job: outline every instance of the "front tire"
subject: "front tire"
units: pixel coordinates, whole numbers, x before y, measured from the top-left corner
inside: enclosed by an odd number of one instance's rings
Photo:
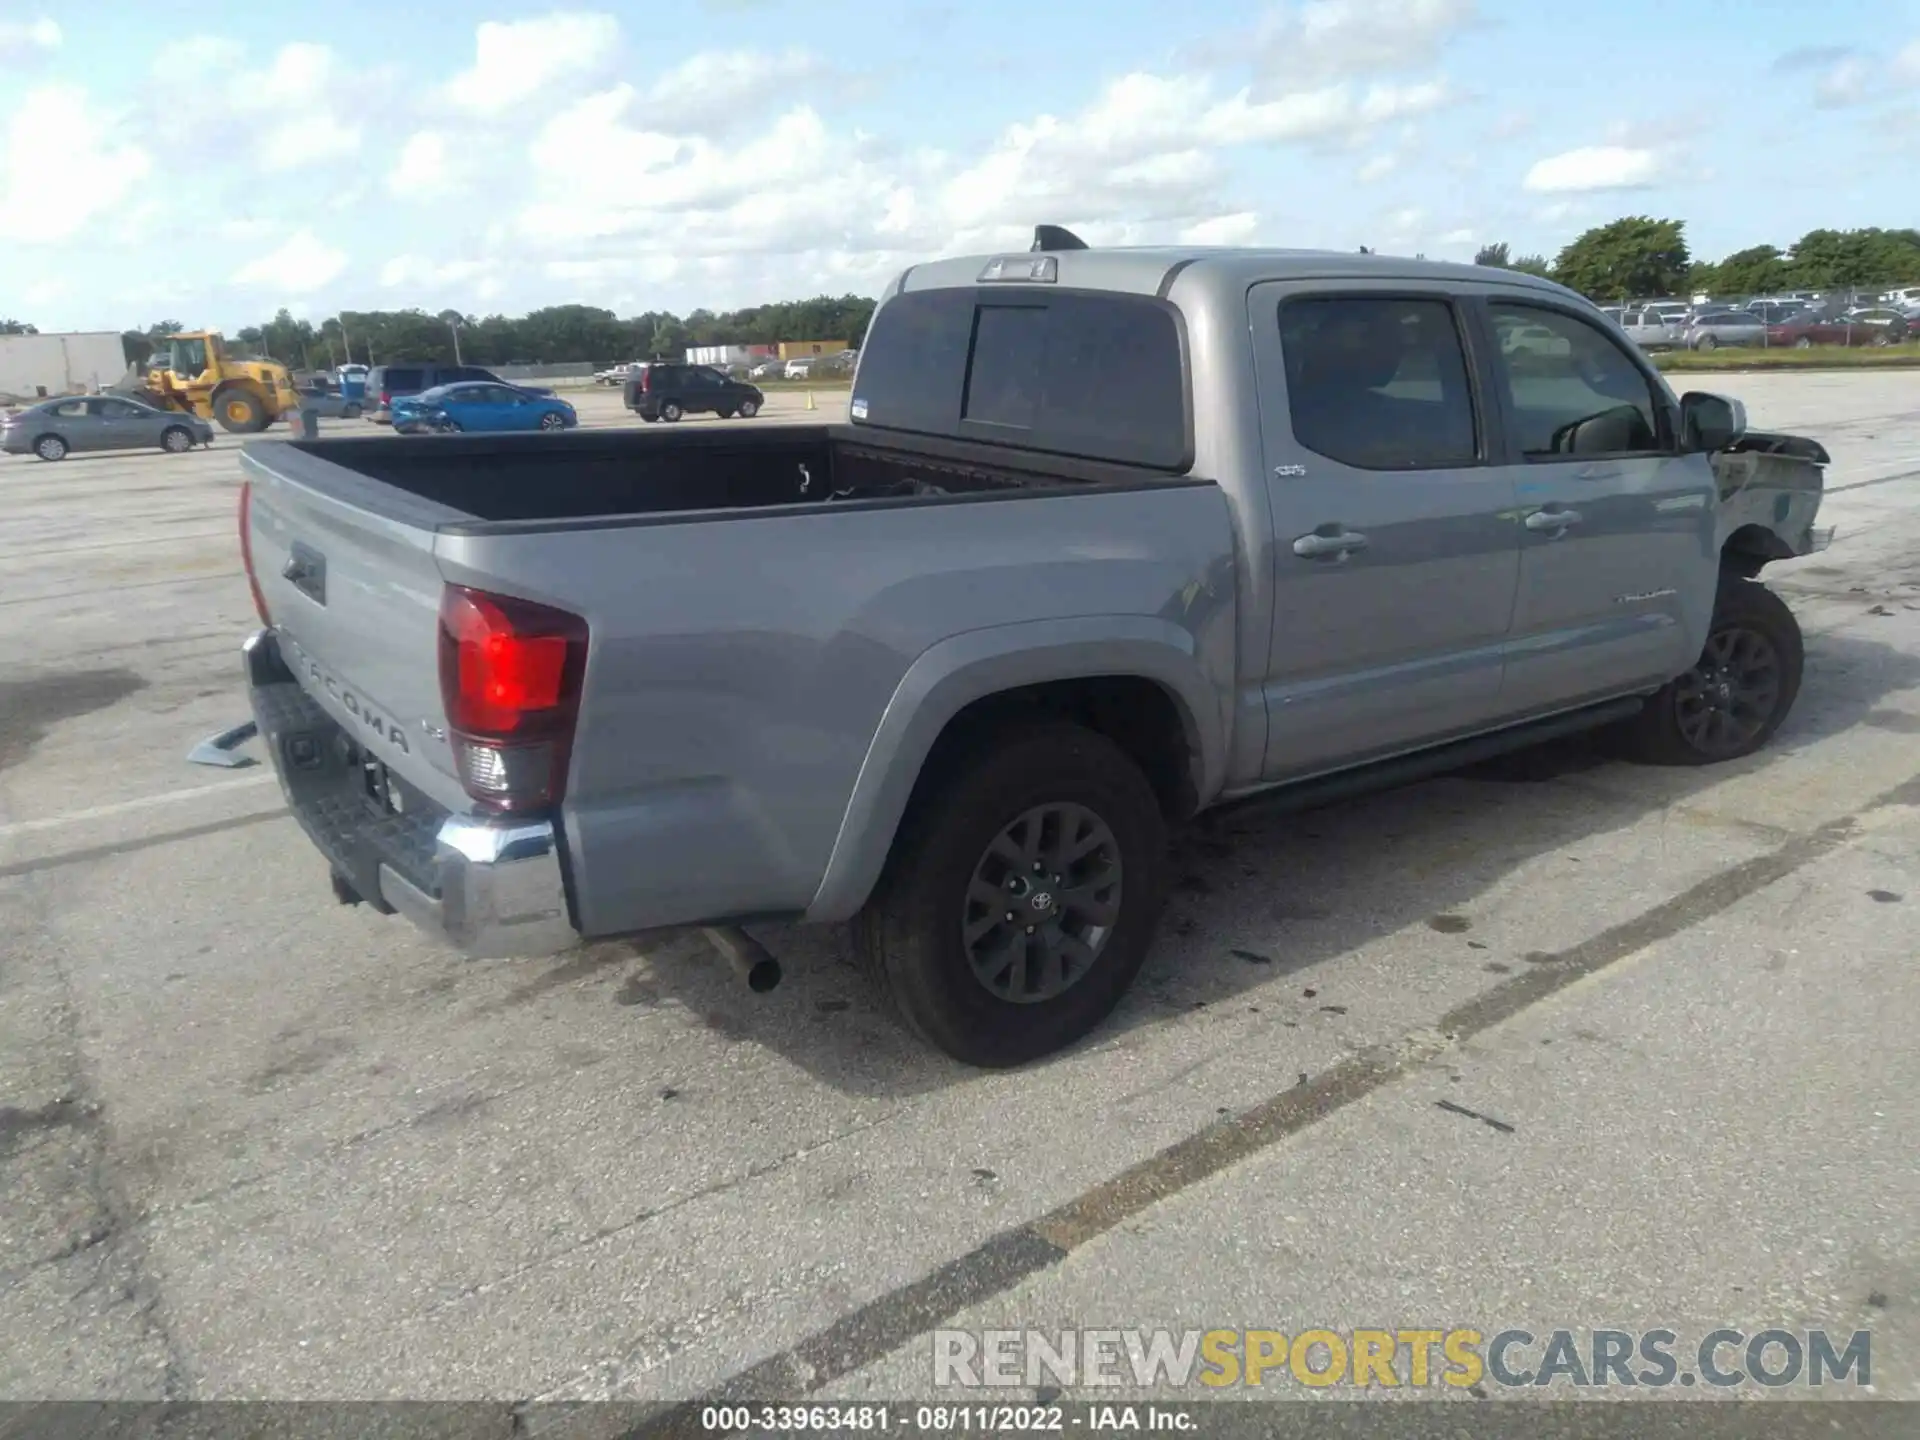
[[[745,400],[740,403],[737,412],[741,418],[750,419],[757,415],[760,408],[758,402],[751,400]]]
[[[551,432],[565,429],[567,425],[565,417],[557,412],[549,412],[541,417],[538,427],[543,431]]]
[[[69,447],[62,437],[55,435],[45,435],[35,442],[34,451],[37,457],[43,461],[54,462],[63,460],[69,452]]]
[[[195,442],[192,433],[184,426],[171,426],[164,431],[161,437],[161,448],[170,453],[185,453],[192,449]]]
[[[1647,764],[1700,766],[1738,759],[1758,751],[1770,740],[1792,708],[1802,681],[1804,658],[1802,633],[1789,607],[1761,583],[1723,572],[1707,642],[1696,666],[1661,689],[1618,733],[1627,756]]]
[[[982,1067],[1015,1067],[1054,1052],[1086,1036],[1111,1014],[1145,960],[1158,917],[1165,883],[1166,825],[1153,790],[1134,761],[1110,739],[1062,722],[998,735],[971,747],[912,803],[879,883],[855,926],[861,957],[912,1031],[958,1060]]]
[[[257,433],[267,428],[270,418],[260,400],[249,391],[236,387],[216,392],[211,401],[213,413],[223,428],[233,433]]]
[[[1718,348],[1717,338],[1711,335],[1704,335],[1696,344],[1697,349],[1710,352]]]

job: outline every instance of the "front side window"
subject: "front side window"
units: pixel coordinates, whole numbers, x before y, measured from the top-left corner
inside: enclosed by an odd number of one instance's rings
[[[1661,448],[1659,414],[1649,380],[1623,349],[1597,327],[1565,312],[1524,304],[1494,301],[1488,308],[1499,343],[1499,369],[1522,453],[1529,459],[1649,452]]]
[[[1438,298],[1329,296],[1282,301],[1279,320],[1294,438],[1306,448],[1344,464],[1370,470],[1441,469],[1476,463],[1479,457],[1478,425],[1465,355],[1452,305]]]

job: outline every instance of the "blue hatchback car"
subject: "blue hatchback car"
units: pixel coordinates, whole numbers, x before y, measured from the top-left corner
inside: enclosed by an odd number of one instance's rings
[[[569,403],[549,393],[541,393],[496,382],[465,381],[392,400],[391,417],[395,431],[406,434],[471,432],[558,431],[578,426],[577,412]]]

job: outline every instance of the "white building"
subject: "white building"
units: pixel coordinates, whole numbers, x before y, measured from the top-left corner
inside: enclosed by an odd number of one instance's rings
[[[113,385],[126,374],[128,366],[120,334],[110,331],[0,336],[0,396],[32,401],[40,396],[93,391]]]

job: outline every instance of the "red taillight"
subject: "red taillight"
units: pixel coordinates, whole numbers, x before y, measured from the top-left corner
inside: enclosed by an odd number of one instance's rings
[[[640,390],[644,393],[650,392],[650,370],[643,370],[640,375]]]
[[[272,624],[265,598],[258,582],[251,549],[250,530],[251,482],[243,482],[240,493],[238,512],[238,525],[240,546],[243,563],[254,604],[261,623],[268,626]]]
[[[494,809],[522,810],[556,803],[562,796],[586,659],[588,628],[580,617],[536,603],[451,585],[443,593],[440,617],[440,673],[442,696],[461,780],[472,798]]]
[[[390,392],[386,390],[381,390],[379,397],[380,403],[382,407],[390,407],[391,403],[391,396]]]

